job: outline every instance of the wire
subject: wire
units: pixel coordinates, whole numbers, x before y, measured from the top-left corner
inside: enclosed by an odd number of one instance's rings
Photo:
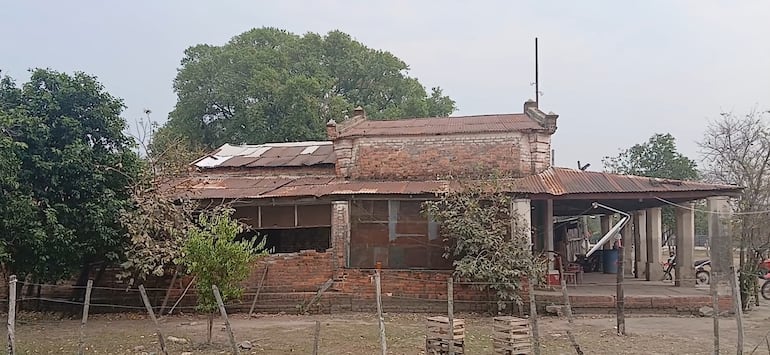
[[[770,214],[770,210],[751,211],[737,212],[724,212],[712,211],[694,208],[679,204],[659,197],[654,197],[658,200],[672,206],[692,211],[704,213],[708,214],[729,215],[749,215],[766,214]]]

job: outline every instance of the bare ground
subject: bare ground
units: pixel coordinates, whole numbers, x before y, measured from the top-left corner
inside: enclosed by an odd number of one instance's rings
[[[321,322],[320,354],[378,354],[378,331],[375,316],[361,313],[335,315],[301,316],[287,315],[262,315],[250,319],[243,315],[232,315],[231,320],[238,341],[250,340],[255,347],[241,354],[312,354],[313,330],[316,319]],[[616,336],[614,316],[583,316],[577,318],[573,330],[585,354],[707,354],[712,352],[713,336],[712,318],[684,317],[638,316],[627,319],[627,337]],[[123,314],[119,315],[96,315],[91,317],[86,328],[87,354],[140,354],[144,352],[159,352],[158,341],[151,321],[140,315]],[[24,314],[19,317],[16,330],[19,353],[40,354],[76,353],[80,321],[73,319],[59,320],[50,315]],[[221,322],[217,319],[214,330],[214,345],[204,345],[207,326],[206,316],[177,316],[163,319],[161,326],[165,335],[188,339],[188,344],[169,343],[170,354],[179,354],[186,351],[196,354],[219,354],[229,352],[228,341]],[[424,349],[424,314],[388,314],[386,320],[389,354],[422,354]],[[468,354],[493,354],[491,336],[492,331],[491,318],[473,315],[458,315],[466,319],[466,348]],[[762,344],[755,354],[770,354],[764,338],[770,327],[770,304],[766,304],[745,316],[747,354],[758,342]],[[547,317],[539,319],[544,354],[574,354],[566,338],[566,321]],[[721,318],[721,346],[723,353],[735,353],[736,332],[734,318]]]

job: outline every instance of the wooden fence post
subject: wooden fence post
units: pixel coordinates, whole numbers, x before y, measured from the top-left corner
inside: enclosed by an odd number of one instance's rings
[[[175,269],[173,274],[172,279],[168,288],[165,295],[160,308],[158,314],[161,318],[163,317],[163,313],[166,308],[172,290],[177,279],[178,273],[179,272]]]
[[[165,342],[165,339],[162,333],[161,328],[155,315],[153,309],[151,305],[145,289],[143,285],[139,285],[138,287],[144,304],[149,315],[151,319],[154,323],[156,328],[156,332],[158,337],[161,350],[164,355],[168,355],[168,353]]]
[[[83,311],[80,329],[78,344],[78,354],[82,355],[84,353],[85,337],[85,327],[87,322],[89,310],[91,294],[93,284],[93,280],[89,279],[87,283],[86,293],[85,295]]]
[[[266,275],[268,271],[268,264],[265,264],[265,268],[262,275],[252,303],[249,312],[249,317],[252,317],[256,304],[258,298],[264,281],[266,277]]]
[[[716,282],[718,274],[712,270],[710,277],[710,291],[712,298],[712,304],[713,312],[712,316],[713,324],[713,347],[714,345],[713,354],[715,355],[719,355],[720,351],[719,328],[719,301],[718,288]]]
[[[197,276],[194,276],[188,284],[184,290],[182,294],[168,312],[167,315],[168,315],[172,314],[174,310],[186,295],[188,291],[191,286],[195,281]]]
[[[733,300],[735,312],[735,316],[737,328],[737,338],[736,351],[739,355],[743,354],[744,340],[743,318],[742,309],[742,304],[738,274],[734,267],[731,267],[732,274],[732,288]]]
[[[537,314],[537,308],[535,294],[535,290],[534,283],[537,282],[532,276],[535,273],[530,273],[527,281],[528,285],[528,289],[530,304],[530,325],[532,330],[532,334],[533,350],[534,355],[540,355],[540,344]]]
[[[320,321],[316,320],[315,324],[314,335],[314,340],[313,355],[318,355],[319,350],[320,334]]]
[[[447,280],[447,289],[448,311],[448,324],[449,328],[448,353],[450,355],[455,355],[454,344],[454,318],[453,295],[453,279],[451,275]]]
[[[574,319],[569,296],[566,284],[566,281],[563,276],[565,271],[564,266],[563,260],[560,255],[556,254],[560,259],[560,272],[562,276],[560,278],[560,282],[562,294],[564,301],[564,308],[568,321],[568,326],[566,330],[569,340],[578,355],[582,355],[584,354],[579,345],[574,335],[571,330]]]
[[[381,294],[381,283],[380,270],[378,269],[375,274],[376,301],[377,305],[378,319],[380,340],[381,354],[383,355],[387,355],[387,347],[384,321],[382,309]]]
[[[218,304],[220,312],[225,323],[229,339],[231,344],[232,350],[233,355],[238,355],[239,353],[238,345],[235,340],[233,332],[227,316],[226,310],[220,293],[218,288],[216,285],[212,285],[212,290]]]
[[[8,355],[16,355],[15,331],[16,299],[17,279],[16,275],[11,275],[9,283],[9,294],[8,307],[9,307],[7,323],[8,345]]]

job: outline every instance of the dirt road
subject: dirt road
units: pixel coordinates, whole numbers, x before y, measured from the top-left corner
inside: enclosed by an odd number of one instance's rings
[[[241,352],[245,354],[310,354],[313,342],[313,327],[316,319],[322,323],[320,350],[321,354],[378,354],[377,323],[372,315],[358,313],[351,314],[308,316],[276,315],[263,315],[250,319],[243,315],[232,315],[232,324],[238,341],[249,340],[254,348]],[[609,316],[595,317],[583,317],[577,319],[573,331],[586,354],[707,354],[712,352],[712,322],[710,318],[649,316],[628,318],[627,323],[628,336],[622,337],[615,335],[615,319]],[[86,331],[89,354],[139,354],[159,351],[152,323],[141,315],[123,315],[103,316],[91,316]],[[49,315],[20,315],[17,330],[17,340],[21,353],[38,354],[74,353],[76,349],[79,324],[78,320],[58,320]],[[186,339],[187,343],[169,343],[170,353],[219,354],[228,351],[227,338],[220,321],[215,326],[214,345],[204,345],[207,318],[198,316],[177,316],[161,321],[164,335]],[[385,319],[390,354],[421,354],[424,349],[424,314],[388,314]],[[457,315],[467,319],[467,354],[493,354],[491,337],[492,329],[490,318],[470,315]],[[770,326],[770,304],[766,304],[745,316],[746,348],[748,352],[761,341],[762,345],[755,354],[769,354],[763,339]],[[544,348],[543,354],[573,354],[566,337],[566,322],[555,318],[541,318],[541,326]],[[721,318],[721,342],[724,353],[735,353],[735,323],[733,318]]]

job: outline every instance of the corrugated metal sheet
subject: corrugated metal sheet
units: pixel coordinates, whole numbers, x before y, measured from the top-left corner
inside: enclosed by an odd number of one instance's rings
[[[246,145],[236,146],[225,144],[208,156],[204,157],[193,163],[196,167],[204,169],[216,168],[269,167],[295,167],[334,164],[336,159],[331,141],[309,141],[307,142],[273,143],[258,145]]]
[[[487,132],[507,132],[530,129],[543,129],[540,125],[526,115],[527,114],[507,114],[428,118],[403,119],[391,121],[366,120],[355,124],[339,133],[341,137],[352,136],[408,135],[432,135]]]
[[[556,196],[571,194],[604,193],[625,193],[634,192],[638,193],[653,192],[691,191],[740,190],[738,186],[713,184],[700,182],[650,178],[638,176],[614,174],[604,172],[582,171],[573,169],[554,167],[540,174],[520,179],[515,185],[523,192],[542,194],[548,194]]]
[[[330,176],[285,177],[233,176],[229,177],[208,178],[204,177],[188,179],[176,185],[182,195],[191,191],[196,198],[268,198],[291,197],[314,197],[369,194],[374,195],[417,195],[434,193],[444,191],[450,187],[449,181],[347,181]],[[667,192],[702,191],[737,192],[741,188],[730,185],[720,185],[697,182],[655,179],[645,177],[613,174],[601,172],[590,172],[564,168],[552,168],[540,174],[519,179],[510,180],[510,192],[517,193],[559,196],[584,194],[617,193],[660,193],[663,198]]]

